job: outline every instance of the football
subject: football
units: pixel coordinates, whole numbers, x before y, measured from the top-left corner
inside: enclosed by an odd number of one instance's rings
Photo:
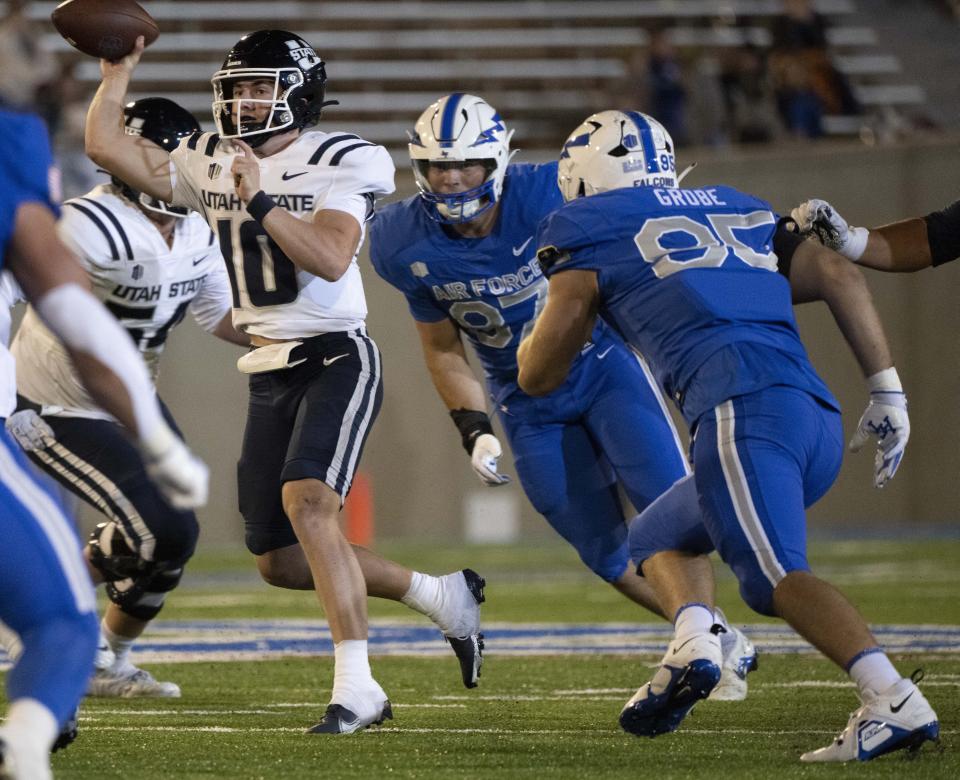
[[[86,54],[99,58],[114,60],[124,57],[133,49],[137,36],[143,35],[147,46],[158,38],[159,29],[152,17],[134,0],[67,0],[55,8],[51,16],[54,27],[71,46]]]

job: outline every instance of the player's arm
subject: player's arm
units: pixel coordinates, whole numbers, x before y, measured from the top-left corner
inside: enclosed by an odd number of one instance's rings
[[[415,321],[424,356],[433,384],[448,410],[461,435],[462,444],[470,457],[473,469],[485,484],[492,486],[508,483],[510,478],[498,472],[497,461],[502,455],[502,446],[493,432],[491,421],[485,411],[486,401],[483,387],[469,365],[459,329],[450,319],[435,322]]]
[[[84,385],[98,403],[124,424],[136,437],[147,460],[148,471],[174,505],[183,508],[198,506],[206,502],[208,473],[204,464],[195,458],[164,421],[147,371],[129,336],[90,291],[87,275],[69,250],[57,237],[54,217],[46,205],[36,202],[25,202],[17,211],[9,249],[9,265],[24,292],[46,324],[64,344]]]
[[[877,438],[874,484],[882,488],[896,473],[908,442],[910,427],[905,395],[893,361],[887,338],[867,284],[860,270],[838,254],[816,242],[804,240],[782,229],[775,235],[774,244],[783,271],[789,279],[795,303],[821,300],[826,302],[842,334],[852,350],[866,379],[870,392],[870,399],[850,443],[850,451],[858,452],[871,437]]]
[[[801,234],[814,236],[826,245],[861,265],[887,272],[912,272],[953,260],[960,256],[960,201],[924,217],[912,218],[870,229],[853,227],[826,201],[816,199],[803,202],[791,212]]]
[[[227,312],[212,331],[213,335],[226,342],[242,346],[250,346],[250,339],[247,334],[235,328],[232,321],[232,314]]]
[[[150,141],[141,137],[125,134],[123,109],[131,76],[143,51],[143,37],[141,36],[130,54],[118,61],[101,60],[102,81],[88,109],[85,128],[85,151],[94,162],[134,188],[165,202],[171,202],[173,192],[169,166],[169,153]]]
[[[327,281],[336,281],[347,271],[355,255],[361,238],[361,226],[351,214],[333,209],[322,209],[314,213],[312,220],[298,218],[276,204],[260,187],[259,163],[251,148],[243,141],[233,140],[242,153],[235,157],[231,170],[235,180],[237,192],[248,211],[263,227],[284,253],[297,267]]]
[[[590,337],[597,316],[598,300],[597,275],[595,271],[573,269],[556,273],[550,278],[546,305],[537,320],[533,331],[521,344],[518,350],[518,381],[521,388],[530,395],[545,395],[563,383],[576,356]]]

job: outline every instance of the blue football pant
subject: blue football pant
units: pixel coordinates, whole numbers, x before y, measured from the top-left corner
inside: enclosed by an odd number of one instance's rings
[[[94,591],[74,528],[55,496],[53,488],[34,472],[17,446],[0,427],[0,526],[3,542],[0,546],[0,620],[20,638],[22,655],[6,677],[8,701],[32,697],[47,707],[61,725],[72,714],[84,692],[92,671],[99,632]]]
[[[500,417],[512,449],[519,478],[529,500],[557,532],[573,546],[587,566],[607,582],[617,581],[626,572],[630,559],[627,543],[627,525],[617,488],[617,480],[636,509],[641,510],[689,471],[679,439],[650,371],[619,340],[601,340],[577,362],[564,386],[544,397],[535,399],[518,392],[506,399]]]
[[[694,476],[705,525],[722,559],[736,573],[742,596],[748,605],[761,614],[773,615],[772,591],[790,571],[808,571],[805,509],[825,495],[839,471],[843,453],[842,429],[839,412],[825,406],[811,394],[790,387],[778,386],[725,401],[700,418],[693,448]]]

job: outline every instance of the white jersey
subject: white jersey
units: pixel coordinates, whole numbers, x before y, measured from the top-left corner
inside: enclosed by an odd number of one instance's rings
[[[112,185],[101,185],[82,197],[66,201],[57,228],[60,239],[78,256],[88,274],[95,294],[133,338],[156,382],[160,357],[169,331],[181,321],[188,310],[203,329],[212,332],[231,308],[230,289],[225,267],[212,232],[199,215],[193,214],[177,220],[171,248],[152,221]],[[98,407],[82,385],[62,344],[43,324],[33,307],[29,307],[11,347],[17,364],[18,389],[21,394],[44,407],[44,413],[105,419],[114,419]]]
[[[211,132],[182,140],[171,156],[171,177],[173,184],[173,203],[201,212],[220,240],[221,251],[228,262],[235,303],[234,326],[249,333],[281,341],[362,327],[367,310],[356,254],[342,277],[331,283],[296,267],[246,210],[236,191],[230,170],[238,148]],[[310,219],[320,210],[338,210],[352,215],[361,226],[361,246],[367,221],[372,215],[374,198],[394,191],[394,167],[387,150],[351,134],[306,131],[282,151],[259,160],[262,189],[281,207],[297,218]]]
[[[5,418],[12,414],[16,407],[16,377],[14,360],[8,349],[12,319],[10,310],[15,303],[24,300],[24,296],[18,284],[9,270],[3,269],[0,273],[0,418]]]

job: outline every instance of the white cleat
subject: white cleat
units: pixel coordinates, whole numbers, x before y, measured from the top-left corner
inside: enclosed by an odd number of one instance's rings
[[[128,664],[120,668],[96,669],[88,685],[87,695],[93,697],[116,698],[179,698],[182,692],[176,683],[157,681],[150,672]]]
[[[826,762],[868,761],[886,753],[902,749],[916,752],[925,741],[939,742],[939,725],[937,716],[915,683],[923,677],[914,672],[914,679],[902,679],[879,695],[869,690],[864,692],[862,706],[851,715],[847,725],[833,743],[823,748],[802,754],[800,760],[805,763]]]
[[[0,726],[0,780],[52,780],[52,774],[49,761],[49,751],[37,745],[32,745],[25,742],[14,740]]]
[[[477,686],[483,661],[484,637],[480,630],[480,605],[486,600],[483,591],[486,581],[470,568],[441,577],[441,606],[431,617],[441,630],[457,657],[461,670],[464,687],[473,688]]]
[[[757,652],[753,644],[738,628],[726,625],[726,630],[720,633],[721,650],[723,657],[720,680],[708,697],[710,701],[740,701],[746,699],[748,690],[747,675],[758,668]]]

